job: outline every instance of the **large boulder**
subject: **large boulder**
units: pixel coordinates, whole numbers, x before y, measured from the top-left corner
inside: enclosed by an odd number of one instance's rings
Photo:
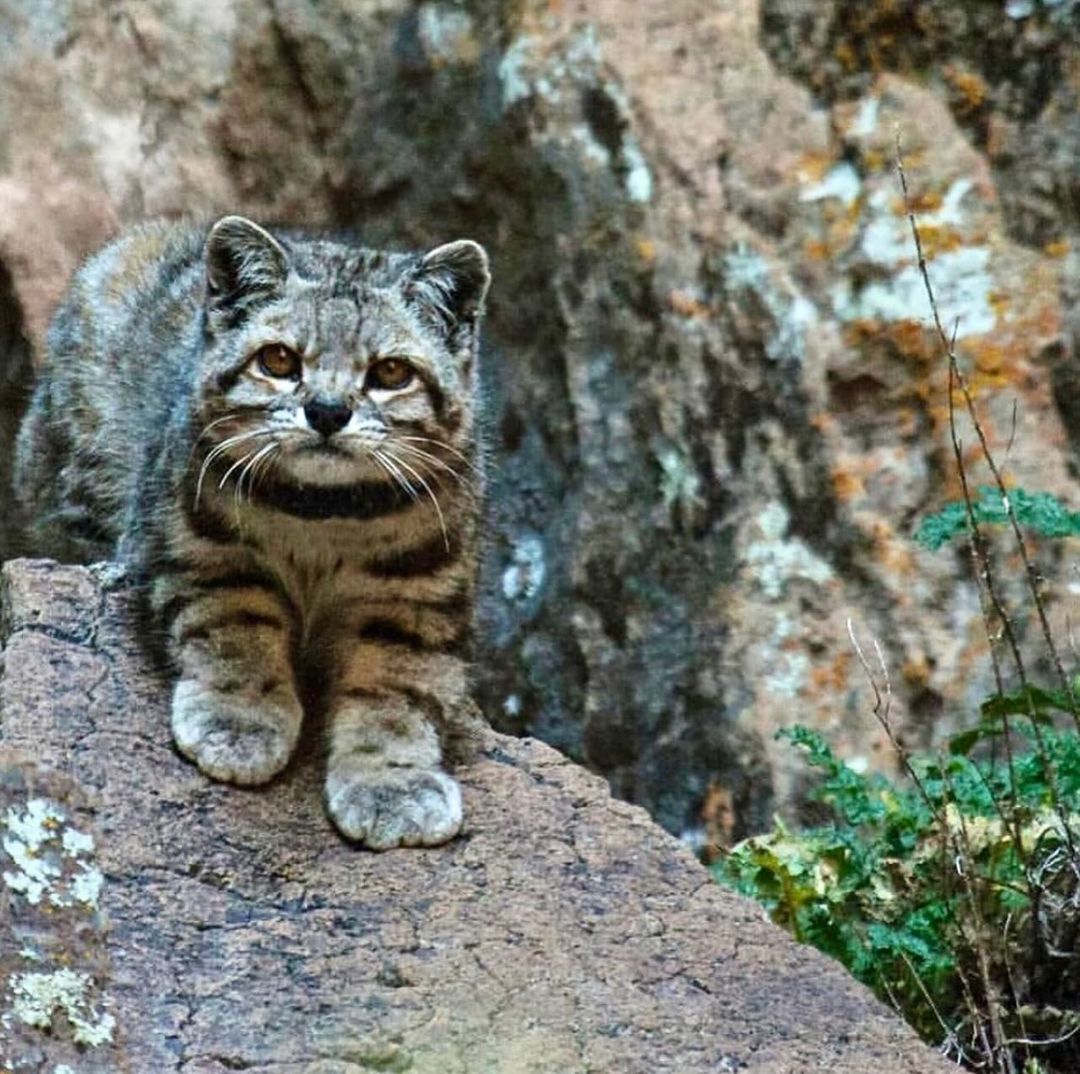
[[[836,1074],[929,1074],[950,1069],[838,966],[767,923],[760,908],[719,888],[687,851],[634,807],[612,799],[603,782],[539,742],[492,735],[462,776],[468,818],[462,836],[443,848],[371,854],[341,842],[321,810],[319,752],[313,748],[269,788],[246,791],[209,782],[170,747],[166,684],[144,660],[130,630],[131,599],[112,568],[61,568],[43,561],[13,561],[3,569],[4,672],[0,697],[0,1070],[82,1074],[362,1074],[375,1071],[421,1074],[798,1074],[827,1070]]]
[[[849,642],[846,621],[880,642],[891,673],[895,725],[913,747],[967,719],[989,684],[977,593],[964,557],[916,552],[909,537],[918,516],[958,491],[948,439],[945,371],[927,317],[891,160],[899,125],[945,318],[959,317],[959,343],[991,435],[1017,483],[1075,497],[1072,451],[1080,373],[1065,332],[1075,217],[1080,70],[1076,4],[729,0],[669,0],[662,6],[618,0],[325,0],[143,0],[114,4],[8,1],[0,11],[0,310],[20,330],[0,337],[38,341],[71,265],[119,224],[147,216],[243,211],[266,219],[354,227],[369,241],[418,246],[465,233],[489,244],[495,269],[485,366],[494,462],[478,682],[487,713],[505,730],[541,736],[606,775],[617,795],[645,805],[669,830],[720,843],[762,827],[802,791],[788,752],[772,744],[774,730],[797,719],[830,733],[846,754],[888,766],[892,754],[870,717],[871,692]]]

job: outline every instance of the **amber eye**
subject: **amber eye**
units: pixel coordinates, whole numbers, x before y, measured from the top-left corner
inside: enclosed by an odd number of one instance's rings
[[[257,365],[262,372],[274,378],[299,380],[301,372],[302,364],[299,354],[282,344],[270,344],[261,348],[256,354]]]
[[[368,370],[366,380],[369,387],[385,390],[399,390],[410,384],[414,376],[413,367],[407,362],[401,359],[390,358],[379,361]]]

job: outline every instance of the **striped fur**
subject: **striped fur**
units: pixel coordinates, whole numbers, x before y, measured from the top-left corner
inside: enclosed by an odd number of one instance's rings
[[[239,217],[226,217],[209,229],[152,222],[132,230],[98,253],[78,272],[50,330],[48,360],[19,438],[15,490],[38,549],[64,559],[122,558],[142,584],[154,626],[176,672],[171,722],[177,747],[211,777],[245,785],[268,781],[290,761],[305,717],[326,720],[329,736],[325,801],[343,835],[374,848],[442,842],[456,834],[462,821],[459,787],[441,768],[445,742],[472,725],[466,666],[473,605],[481,458],[477,443],[476,378],[477,329],[488,284],[487,256],[472,242],[451,243],[422,256],[385,253],[299,233],[269,232]]]

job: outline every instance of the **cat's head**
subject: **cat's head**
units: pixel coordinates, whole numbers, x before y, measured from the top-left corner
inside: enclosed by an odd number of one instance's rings
[[[306,486],[337,485],[376,480],[421,488],[420,478],[441,480],[440,474],[457,469],[474,436],[477,329],[490,278],[485,250],[468,239],[449,243],[422,255],[392,254],[286,232],[273,234],[243,217],[229,216],[212,225],[205,243],[206,327],[196,416],[201,457],[215,451],[216,469],[235,467],[230,481],[262,475]]]

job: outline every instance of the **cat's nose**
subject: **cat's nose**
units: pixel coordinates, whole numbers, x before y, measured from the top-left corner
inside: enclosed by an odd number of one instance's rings
[[[308,423],[311,428],[327,438],[344,428],[348,423],[352,415],[352,410],[348,406],[317,400],[306,403],[304,413]]]

